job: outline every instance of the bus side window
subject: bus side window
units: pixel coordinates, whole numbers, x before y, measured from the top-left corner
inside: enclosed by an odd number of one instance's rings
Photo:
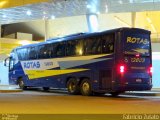
[[[53,56],[53,48],[51,44],[48,44],[47,47],[47,54],[48,58],[52,58]]]
[[[76,49],[76,54],[77,56],[84,55],[84,46],[83,48],[84,44],[83,46],[84,39],[80,39],[82,40],[77,40]]]
[[[52,46],[49,44],[44,44],[46,45],[42,45],[38,46],[38,58],[41,59],[47,58],[51,58],[52,54]]]
[[[101,52],[101,38],[99,37],[95,37],[93,42],[92,53],[95,54],[100,54]]]
[[[65,42],[62,42],[58,43],[53,43],[53,57],[61,57],[65,56]]]
[[[66,56],[75,56],[76,54],[76,50],[77,40],[73,40],[71,41],[67,41],[66,44]]]
[[[29,49],[28,47],[29,53],[29,59],[34,60],[32,59],[37,59],[37,47],[30,47]]]
[[[21,60],[22,60],[22,52],[21,54],[22,50],[23,49],[17,49],[18,59]]]
[[[108,35],[102,36],[102,53],[113,53],[114,51],[114,35],[110,34],[112,35]]]
[[[43,59],[44,58],[45,46],[44,45],[40,45],[39,47],[38,45],[38,57],[39,59]]]
[[[84,42],[85,53],[86,55],[95,54],[100,54],[101,52],[101,39],[97,37],[93,37],[91,38],[87,38]]]

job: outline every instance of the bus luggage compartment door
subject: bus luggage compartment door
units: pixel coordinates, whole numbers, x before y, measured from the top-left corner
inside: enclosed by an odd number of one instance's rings
[[[100,89],[105,89],[103,90],[107,89],[111,89],[112,83],[111,85],[112,77],[112,70],[100,70],[99,73],[99,78],[100,76],[99,80],[100,78],[99,86],[100,84]]]

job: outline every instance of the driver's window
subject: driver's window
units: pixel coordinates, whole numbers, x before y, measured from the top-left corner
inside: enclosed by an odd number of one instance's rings
[[[10,58],[9,69],[11,72],[13,70],[14,66],[14,59]]]

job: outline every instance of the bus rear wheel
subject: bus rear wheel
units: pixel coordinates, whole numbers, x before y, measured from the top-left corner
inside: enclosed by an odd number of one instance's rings
[[[69,94],[75,95],[79,93],[79,88],[76,78],[70,78],[67,83],[67,87]]]
[[[89,96],[93,94],[92,92],[91,83],[90,84],[89,79],[85,78],[86,79],[83,79],[80,85],[81,94],[85,96]]]
[[[47,87],[43,87],[44,92],[45,91],[47,91],[51,88]]]

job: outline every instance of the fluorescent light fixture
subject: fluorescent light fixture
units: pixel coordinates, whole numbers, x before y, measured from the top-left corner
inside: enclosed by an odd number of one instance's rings
[[[151,22],[151,25],[150,23],[151,27],[155,33],[157,32],[153,24]]]
[[[5,18],[8,16],[4,15],[1,17]]]
[[[130,3],[134,3],[134,1],[133,0],[129,0]]]
[[[146,19],[150,25],[152,29],[155,33],[157,32],[156,29],[152,23],[151,19],[148,17],[146,17]]]
[[[118,4],[123,4],[123,1],[121,0],[117,1],[120,3]]]
[[[29,9],[26,14],[29,16],[33,14],[32,13]]]
[[[151,24],[152,22],[150,18],[149,17],[146,18],[148,22],[149,23]]]
[[[106,8],[105,12],[108,13],[108,5],[105,6]]]
[[[95,13],[98,15],[101,13],[99,11]]]
[[[43,13],[44,15],[47,14],[45,11]]]
[[[91,5],[87,5],[87,8],[91,8]]]
[[[132,26],[128,24],[128,23],[116,16],[114,16],[115,20],[116,20],[121,23],[128,27],[130,27]]]
[[[27,40],[23,40],[19,41],[19,44],[24,45],[32,44],[31,43],[31,42]]]
[[[52,14],[51,19],[55,19],[55,16],[53,15]]]

